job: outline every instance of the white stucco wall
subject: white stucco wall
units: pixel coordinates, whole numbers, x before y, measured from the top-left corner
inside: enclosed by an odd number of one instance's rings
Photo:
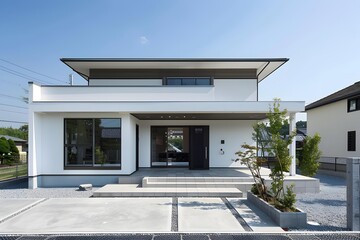
[[[136,124],[139,124],[139,150],[140,167],[150,167],[151,146],[150,127],[164,125],[168,126],[205,125],[209,126],[210,142],[209,151],[210,167],[239,167],[240,163],[235,163],[231,160],[236,158],[234,153],[239,150],[241,144],[245,142],[252,144],[254,143],[251,137],[252,126],[255,121],[161,121],[141,121],[128,114],[104,113],[44,113],[40,114],[36,114],[35,136],[35,147],[32,153],[29,168],[33,170],[29,172],[32,176],[53,174],[57,175],[78,174],[84,175],[95,174],[131,174],[136,169]],[[64,170],[64,118],[121,118],[122,122],[121,134],[122,138],[122,144],[121,159],[122,165],[121,170]],[[225,151],[224,155],[219,154],[221,148]],[[225,140],[225,144],[221,144],[221,140]]]
[[[132,86],[59,86],[42,86],[40,90],[36,94],[36,101],[122,101],[257,101],[257,79],[214,79],[214,86]]]
[[[217,121],[213,120],[202,120],[184,121],[178,120],[167,121],[140,121],[140,167],[150,167],[151,161],[151,126],[190,126],[203,125],[201,126],[209,125],[209,163],[210,167],[239,167],[241,163],[234,163],[232,160],[236,158],[235,152],[239,150],[241,145],[245,142],[249,144],[256,144],[251,138],[252,136],[252,125],[257,121],[229,120],[221,120]],[[226,153],[223,155],[219,154],[221,148]],[[221,140],[225,140],[225,144],[221,144]]]
[[[347,112],[347,100],[342,100],[337,102],[326,105],[307,111],[307,126],[309,135],[314,135],[317,131],[321,137],[321,142],[319,146],[323,157],[360,157],[360,111]],[[347,151],[347,135],[348,131],[356,131],[356,151]]]
[[[63,175],[70,174],[129,174],[135,171],[135,127],[133,119],[129,114],[109,113],[43,113],[41,114],[35,114],[38,116],[34,127],[35,131],[35,141],[31,141],[36,146],[30,152],[29,174],[32,176],[46,174],[59,174]],[[122,142],[121,161],[121,170],[64,170],[64,118],[121,118],[121,122],[122,126],[121,131]],[[29,146],[30,149],[33,146]]]
[[[92,86],[106,86],[104,85],[111,86],[161,86],[163,82],[163,80],[161,79],[90,79],[89,81],[89,85]]]

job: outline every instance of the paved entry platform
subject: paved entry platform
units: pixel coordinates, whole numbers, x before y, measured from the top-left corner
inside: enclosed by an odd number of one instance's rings
[[[28,199],[10,200],[16,202],[11,206],[8,199],[0,199],[0,212],[3,217],[0,221],[0,234],[50,234],[113,233],[206,233],[228,233],[263,232],[281,232],[281,228],[275,226],[270,219],[262,219],[249,209],[239,213],[236,209],[241,202],[247,200],[236,198],[200,198],[154,197],[152,198],[80,198]],[[254,227],[254,219],[260,222]]]

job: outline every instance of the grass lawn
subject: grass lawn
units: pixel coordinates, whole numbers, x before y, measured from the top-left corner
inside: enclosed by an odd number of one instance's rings
[[[5,180],[6,180],[22,176],[26,176],[27,174],[27,164],[20,164],[22,165],[14,166],[0,167],[0,181]]]

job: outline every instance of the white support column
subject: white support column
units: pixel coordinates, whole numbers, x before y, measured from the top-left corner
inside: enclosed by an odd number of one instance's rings
[[[289,153],[292,159],[292,162],[290,168],[290,176],[295,176],[296,174],[296,138],[294,138],[289,148]],[[294,131],[296,131],[296,113],[290,113],[289,126],[289,134]]]
[[[29,131],[28,146],[28,188],[30,189],[34,189],[38,187],[37,180],[37,157],[36,144],[37,146],[36,138],[36,134],[37,134],[35,130],[36,123],[35,118],[35,114],[30,108],[29,113],[29,118],[28,127]]]

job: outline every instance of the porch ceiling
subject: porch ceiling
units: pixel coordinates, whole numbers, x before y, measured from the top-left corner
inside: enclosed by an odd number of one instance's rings
[[[194,113],[196,114],[190,113],[179,114],[167,113],[161,113],[151,114],[147,113],[145,114],[137,113],[133,113],[132,115],[137,118],[141,120],[262,120],[266,118],[266,113]]]

